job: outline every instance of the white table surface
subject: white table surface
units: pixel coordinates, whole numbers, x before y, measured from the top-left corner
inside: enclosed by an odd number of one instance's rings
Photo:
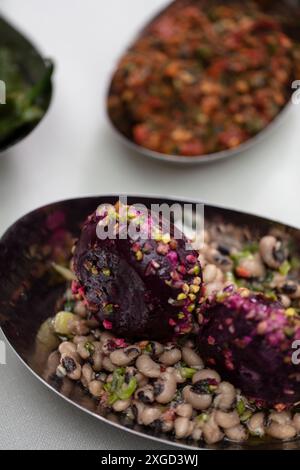
[[[53,102],[47,116],[34,132],[22,142],[0,156],[0,234],[19,217],[37,207],[55,200],[92,194],[119,193],[157,193],[195,198],[267,216],[300,227],[300,106],[295,105],[283,126],[256,148],[230,160],[204,166],[185,167],[170,165],[146,159],[125,149],[113,136],[105,118],[105,93],[109,77],[115,62],[135,33],[151,15],[168,2],[163,0],[55,0],[0,0],[0,10],[37,44],[42,52],[55,60],[56,66]],[[81,448],[86,449],[157,449],[165,446],[121,432],[101,423],[72,407],[43,387],[19,362],[12,352],[7,350],[7,365],[0,365],[0,448],[11,449]]]

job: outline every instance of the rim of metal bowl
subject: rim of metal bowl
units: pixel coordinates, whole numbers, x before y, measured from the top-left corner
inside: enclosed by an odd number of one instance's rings
[[[206,164],[216,162],[216,161],[230,158],[252,148],[261,142],[266,137],[279,127],[290,112],[292,108],[292,102],[290,97],[285,105],[273,120],[261,131],[257,133],[257,134],[238,146],[232,149],[223,150],[218,152],[196,156],[187,156],[167,154],[162,153],[151,150],[137,144],[122,134],[112,121],[106,108],[107,117],[114,134],[116,135],[120,142],[125,144],[130,149],[149,158],[169,163],[173,163],[185,165],[202,164]]]
[[[50,390],[65,401],[98,420],[125,432],[153,441],[163,444],[192,451],[213,450],[218,450],[223,449],[219,442],[215,445],[204,445],[198,446],[166,438],[168,437],[157,436],[141,431],[129,428],[120,423],[115,422],[90,410],[86,407],[65,395],[50,384],[25,360],[6,334],[5,327],[0,326],[0,328],[7,343],[13,352],[31,374]],[[127,196],[133,198],[135,197],[153,199],[161,198],[170,201],[177,201],[183,203],[195,203],[200,202],[218,210],[243,214],[243,215],[261,219],[263,221],[282,224],[295,230],[300,230],[300,228],[271,219],[265,217],[266,216],[233,208],[220,204],[210,204],[206,201],[195,198],[181,197],[172,195],[168,196],[155,194],[131,193]],[[38,207],[22,215],[1,234],[0,239],[2,240],[11,228],[25,217],[30,215],[37,211],[48,207],[78,200],[95,199],[106,197],[118,197],[123,194],[109,193],[104,195],[98,195],[92,194],[76,198],[59,199],[55,201]],[[248,446],[244,447],[239,443],[230,442],[231,449],[236,448],[236,450],[264,450],[264,446]],[[298,446],[298,441],[291,441],[286,443]],[[280,444],[284,447],[284,441]],[[278,448],[276,444],[275,448]]]

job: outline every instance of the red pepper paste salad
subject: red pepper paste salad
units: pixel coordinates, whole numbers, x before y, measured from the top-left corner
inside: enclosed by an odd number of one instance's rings
[[[225,3],[221,5],[216,2],[180,0],[174,2],[148,26],[120,60],[111,84],[108,100],[108,113],[113,124],[122,134],[139,145],[160,153],[188,156],[199,156],[237,147],[265,128],[278,114],[287,102],[291,94],[291,82],[299,76],[300,46],[284,33],[280,21],[262,11],[259,5],[251,1]]]

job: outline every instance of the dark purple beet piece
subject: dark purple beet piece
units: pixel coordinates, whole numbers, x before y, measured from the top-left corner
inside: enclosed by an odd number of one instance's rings
[[[252,294],[244,289],[232,292],[226,290],[222,293],[209,299],[201,306],[200,314],[199,349],[206,363],[216,368],[224,378],[230,381],[248,397],[272,406],[280,403],[289,404],[294,403],[300,400],[300,366],[293,365],[291,359],[293,352],[292,345],[293,341],[300,338],[300,320],[293,309],[285,310],[279,302],[272,300],[261,294]]]
[[[84,226],[74,252],[74,270],[78,280],[75,287],[84,297],[90,309],[95,312],[105,328],[110,329],[115,335],[129,339],[167,339],[177,334],[182,334],[190,331],[192,327],[192,316],[197,307],[201,289],[201,271],[197,252],[186,249],[186,239],[173,239],[174,227],[171,227],[170,234],[163,230],[163,219],[153,220],[149,211],[143,215],[127,206],[122,207],[130,210],[130,221],[141,222],[139,234],[133,238],[121,239],[122,228],[116,227],[117,237],[113,240],[109,239],[103,240],[97,237],[96,231],[99,221],[104,227],[109,219],[109,213],[97,211],[89,217]],[[155,238],[144,238],[144,229],[150,225],[155,233]]]

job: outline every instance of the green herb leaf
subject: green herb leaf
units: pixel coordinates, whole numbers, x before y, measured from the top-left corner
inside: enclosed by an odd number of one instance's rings
[[[279,268],[279,273],[283,276],[287,276],[287,275],[289,272],[291,268],[291,265],[289,261],[287,260],[285,260],[281,265]]]
[[[197,370],[193,368],[183,367],[180,370],[180,372],[183,378],[189,379],[193,377]]]

